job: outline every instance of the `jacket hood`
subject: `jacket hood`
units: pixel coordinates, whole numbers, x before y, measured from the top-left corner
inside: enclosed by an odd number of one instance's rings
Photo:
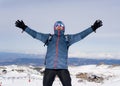
[[[64,35],[65,30],[65,26],[63,22],[61,21],[56,21],[54,25],[54,33],[56,35]],[[55,28],[59,25],[63,27],[63,30],[56,30]]]

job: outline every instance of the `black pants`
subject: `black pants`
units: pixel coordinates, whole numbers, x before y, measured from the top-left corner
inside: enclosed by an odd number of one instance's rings
[[[64,86],[72,86],[71,83],[71,78],[68,70],[66,69],[45,69],[45,71],[43,79],[43,86],[52,86],[54,80],[56,75],[58,76],[63,85]]]

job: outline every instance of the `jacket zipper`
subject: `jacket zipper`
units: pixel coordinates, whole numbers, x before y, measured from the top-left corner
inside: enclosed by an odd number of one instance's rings
[[[56,43],[56,56],[54,62],[54,68],[56,69],[57,68],[58,58],[58,47],[60,36],[60,31],[58,29],[58,35]]]

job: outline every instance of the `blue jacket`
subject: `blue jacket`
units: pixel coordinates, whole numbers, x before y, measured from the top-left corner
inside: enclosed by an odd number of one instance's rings
[[[79,41],[84,38],[88,35],[93,32],[92,28],[91,27],[79,33],[75,34],[69,34],[68,37],[68,41],[66,41],[66,38],[64,34],[64,30],[58,31],[59,30],[54,30],[54,33],[52,37],[51,42],[50,40],[47,44],[47,50],[45,62],[46,64],[45,63],[46,68],[51,69],[67,69],[68,67],[67,61],[68,57],[68,52],[69,46],[70,46],[74,43]],[[34,38],[35,38],[43,42],[44,44],[48,39],[50,34],[46,34],[38,32],[37,32],[33,30],[28,27],[25,30],[26,32]]]

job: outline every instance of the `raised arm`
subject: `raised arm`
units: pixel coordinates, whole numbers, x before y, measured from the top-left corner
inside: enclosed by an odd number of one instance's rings
[[[71,35],[69,35],[69,40],[70,38],[69,45],[70,45],[74,43],[79,41],[84,38],[88,35],[94,31],[95,32],[97,31],[95,30],[102,26],[102,21],[100,20],[96,20],[94,24],[92,26],[85,30],[79,33]]]
[[[45,43],[49,36],[49,34],[44,34],[39,32],[35,32],[37,31],[31,29],[26,25],[24,23],[21,19],[21,21],[17,20],[15,23],[16,27],[20,27],[18,28],[22,29],[22,33],[24,30],[26,32],[34,38],[35,38],[43,42],[44,43]]]

